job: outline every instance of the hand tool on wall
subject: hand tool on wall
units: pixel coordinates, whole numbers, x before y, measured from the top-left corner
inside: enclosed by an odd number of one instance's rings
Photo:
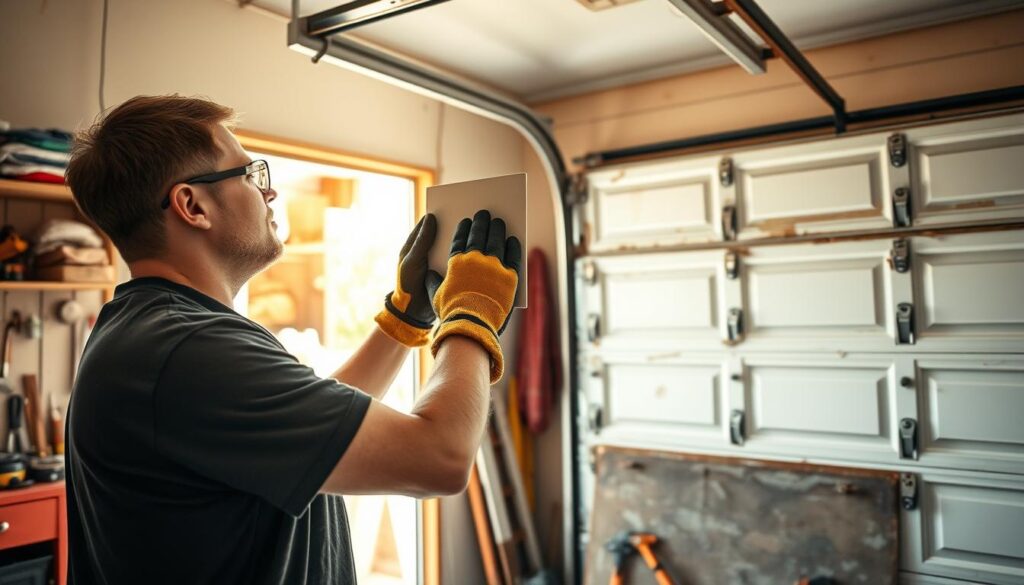
[[[613,555],[614,568],[611,579],[611,585],[622,585],[624,577],[624,568],[626,560],[635,553],[639,553],[650,569],[654,572],[658,585],[675,585],[675,583],[661,564],[654,552],[652,547],[658,542],[657,536],[651,533],[622,531],[616,534],[605,546]]]
[[[8,379],[9,372],[12,355],[12,330],[17,331],[22,325],[21,313],[13,310],[11,319],[7,321],[4,327],[2,349],[2,365],[0,365],[0,393],[6,394],[10,394],[14,393],[14,388]]]
[[[73,387],[77,372],[81,349],[80,344],[82,321],[85,317],[85,310],[81,303],[73,299],[69,299],[60,303],[57,307],[57,316],[60,321],[72,327],[71,353],[72,359],[72,365],[70,375],[70,387]]]
[[[21,430],[23,417],[24,401],[23,397],[18,394],[12,394],[7,400],[8,436],[6,446],[7,453],[20,454],[24,452],[24,446],[21,439]]]
[[[50,455],[44,419],[45,412],[39,392],[37,376],[33,374],[26,374],[22,378],[23,382],[25,401],[26,425],[29,431],[29,437],[34,447],[35,454],[42,458]]]

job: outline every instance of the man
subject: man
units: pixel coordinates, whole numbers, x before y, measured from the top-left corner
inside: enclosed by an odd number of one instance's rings
[[[432,215],[421,219],[401,251],[397,283],[376,320],[378,327],[355,354],[329,379],[321,379],[291,356],[269,332],[228,308],[241,286],[282,252],[268,203],[276,197],[265,161],[252,161],[231,133],[233,111],[208,101],[171,96],[137,97],[124,103],[79,137],[66,175],[79,208],[117,245],[133,276],[102,309],[82,359],[67,418],[69,577],[70,584],[310,584],[355,582],[347,520],[341,494],[404,494],[421,497],[457,493],[465,487],[471,463],[484,431],[490,385],[502,376],[503,358],[497,337],[509,320],[522,254],[517,239],[505,237],[504,223],[482,211],[456,229],[446,278],[427,270],[426,258],[437,228]],[[379,403],[411,348],[429,343],[436,362],[423,394],[409,415]],[[430,341],[436,312],[441,322]]]

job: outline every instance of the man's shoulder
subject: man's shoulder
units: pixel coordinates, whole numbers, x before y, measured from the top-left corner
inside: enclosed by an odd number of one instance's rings
[[[99,326],[105,329],[124,329],[143,334],[148,337],[176,338],[180,341],[188,340],[192,343],[204,343],[221,344],[237,342],[278,345],[276,338],[262,326],[243,316],[225,307],[212,307],[173,290],[144,286],[110,302],[108,315],[101,315]]]

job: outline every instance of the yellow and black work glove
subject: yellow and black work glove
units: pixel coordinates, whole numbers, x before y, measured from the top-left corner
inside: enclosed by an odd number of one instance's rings
[[[509,321],[518,285],[522,256],[521,244],[516,237],[506,237],[506,226],[502,219],[491,219],[489,211],[484,210],[476,213],[473,219],[463,219],[456,228],[447,267],[447,274],[443,279],[437,272],[429,271],[427,278],[427,285],[436,313],[441,321],[430,349],[435,356],[443,340],[452,335],[466,336],[480,343],[490,354],[490,380],[493,385],[503,376],[503,354],[498,339]]]
[[[436,235],[436,218],[431,214],[426,214],[418,223],[408,237],[400,252],[396,288],[385,297],[385,307],[374,319],[382,331],[397,341],[409,347],[423,346],[428,344],[430,332],[433,327],[436,317],[425,283],[428,270],[428,254]]]

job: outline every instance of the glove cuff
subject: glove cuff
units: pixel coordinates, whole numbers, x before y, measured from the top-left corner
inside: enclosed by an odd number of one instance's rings
[[[472,339],[481,345],[490,355],[490,384],[496,384],[503,375],[504,362],[502,350],[497,335],[484,321],[473,315],[465,313],[461,313],[452,316],[443,321],[435,334],[431,347],[432,356],[436,356],[442,341],[452,335],[459,335]]]
[[[423,323],[397,311],[391,302],[389,293],[385,300],[385,309],[381,310],[374,318],[380,329],[391,338],[408,347],[420,347],[428,344],[430,333],[433,327],[433,323]]]

